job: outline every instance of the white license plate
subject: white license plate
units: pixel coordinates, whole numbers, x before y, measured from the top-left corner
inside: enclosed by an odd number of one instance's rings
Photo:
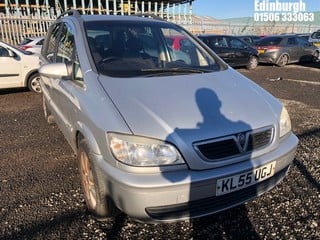
[[[247,187],[250,186],[267,179],[273,176],[274,175],[276,162],[275,161],[260,167],[247,172],[220,179],[217,180],[216,190],[216,194],[217,196],[233,192]]]

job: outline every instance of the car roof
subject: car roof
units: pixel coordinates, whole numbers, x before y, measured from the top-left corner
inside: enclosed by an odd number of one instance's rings
[[[173,24],[173,23],[167,21],[157,16],[148,14],[138,15],[92,15],[88,14],[81,15],[78,11],[72,10],[61,14],[57,19],[63,19],[67,18],[78,19],[81,21],[87,22],[94,21],[122,21],[126,22],[130,21],[135,22],[133,21],[146,22],[160,22],[164,23]]]

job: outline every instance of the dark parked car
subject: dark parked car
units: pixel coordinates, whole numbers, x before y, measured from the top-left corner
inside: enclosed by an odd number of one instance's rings
[[[246,42],[250,45],[252,45],[256,43],[257,41],[261,39],[261,37],[260,36],[252,35],[237,35],[239,36],[235,36],[242,40]]]
[[[279,66],[283,66],[290,63],[308,61],[318,61],[319,57],[319,49],[311,43],[304,38],[296,35],[277,35],[273,36],[266,37],[258,41],[255,46],[259,52],[259,61],[261,62],[275,64]]]
[[[258,64],[258,51],[250,46],[245,42],[236,37],[232,36],[224,35],[200,35],[199,38],[205,43],[216,53],[226,62],[232,67],[245,66],[249,69],[255,69]]]

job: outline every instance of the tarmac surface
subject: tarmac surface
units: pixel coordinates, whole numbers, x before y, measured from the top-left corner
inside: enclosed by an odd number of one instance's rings
[[[255,70],[237,69],[284,102],[290,114],[294,131],[300,140],[296,156],[287,176],[278,186],[254,200],[235,208],[210,216],[188,221],[168,224],[140,224],[123,215],[105,222],[98,222],[87,212],[80,185],[77,161],[75,156],[56,125],[49,125],[45,122],[42,110],[41,96],[24,90],[0,90],[0,239],[320,239],[320,75],[320,63],[312,65],[289,65],[284,67],[260,66]]]

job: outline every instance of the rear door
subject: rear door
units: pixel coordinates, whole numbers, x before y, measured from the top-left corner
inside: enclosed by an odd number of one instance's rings
[[[240,40],[236,38],[232,37],[228,37],[228,44],[230,48],[233,53],[233,58],[232,60],[234,65],[237,66],[246,65],[250,56],[250,53],[246,44]]]

